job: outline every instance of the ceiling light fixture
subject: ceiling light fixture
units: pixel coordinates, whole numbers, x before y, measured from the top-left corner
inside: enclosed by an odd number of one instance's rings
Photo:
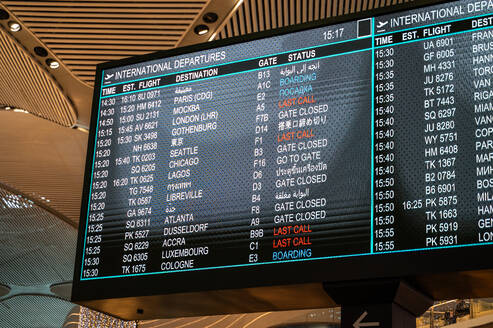
[[[209,31],[209,30],[208,26],[202,24],[200,25],[199,25],[194,28],[194,32],[198,35],[204,35],[208,33]]]
[[[11,16],[5,11],[6,10],[0,9],[0,19],[3,20],[7,19]]]
[[[85,133],[89,133],[89,130],[86,128],[76,125],[75,125],[71,127],[74,128],[72,129],[78,130]]]
[[[37,47],[34,47],[34,51],[36,54],[37,55],[41,57],[46,57],[48,54],[47,50],[44,48],[39,46],[35,46]]]
[[[49,58],[46,61],[46,63],[50,68],[55,69],[59,68],[60,65],[59,62]]]
[[[205,13],[202,18],[203,18],[203,21],[207,23],[213,23],[217,21],[218,17],[218,15],[216,13],[212,12],[207,12],[209,13]]]
[[[89,130],[81,127],[77,127],[77,131],[78,130],[85,133],[89,133]]]
[[[9,27],[12,32],[17,32],[21,30],[21,26],[18,22],[12,21],[11,20],[8,24]]]

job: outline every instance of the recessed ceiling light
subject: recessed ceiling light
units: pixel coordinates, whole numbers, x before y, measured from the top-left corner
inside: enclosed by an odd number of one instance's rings
[[[8,13],[9,12],[4,11],[6,10],[0,9],[0,19],[3,20],[8,19],[10,17]]]
[[[21,30],[21,25],[17,22],[13,21],[10,21],[8,24],[11,31],[13,32],[17,32]]]
[[[195,27],[194,32],[199,35],[204,35],[208,33],[209,32],[209,28],[205,25],[202,24]]]
[[[203,18],[204,22],[209,23],[213,23],[217,21],[218,17],[218,15],[216,13],[212,12],[207,12],[209,13],[205,13],[202,18]]]
[[[41,57],[46,57],[48,54],[47,50],[45,48],[38,46],[34,48],[34,52],[37,53],[35,54]]]
[[[74,128],[72,129],[78,130],[85,133],[89,133],[89,130],[87,128],[76,125],[75,125],[71,127]]]
[[[46,63],[50,68],[55,69],[59,68],[60,65],[59,62],[52,59],[48,59],[47,58]]]

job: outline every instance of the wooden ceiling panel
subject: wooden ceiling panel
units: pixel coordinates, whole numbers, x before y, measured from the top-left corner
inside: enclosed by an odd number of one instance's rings
[[[29,56],[27,52],[4,31],[0,28],[0,90],[0,105],[20,108],[26,110],[35,115],[59,124],[66,126],[72,126],[77,118],[74,109],[51,76],[44,70]]]
[[[86,83],[92,85],[94,81],[94,66],[98,63],[175,47],[184,33],[188,30],[195,18],[203,9],[208,4],[209,0],[187,0],[183,1],[155,0],[138,1],[126,0],[44,1],[20,1],[6,0],[1,2],[52,51],[80,79]]]
[[[217,33],[216,39],[223,39],[255,32],[278,28],[337,16],[369,10],[381,7],[394,5],[400,3],[413,1],[411,0],[245,0],[236,11]]]

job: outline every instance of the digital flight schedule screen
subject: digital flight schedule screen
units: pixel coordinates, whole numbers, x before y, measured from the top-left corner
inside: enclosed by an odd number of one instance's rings
[[[290,263],[329,262],[344,259],[373,258],[492,244],[493,236],[493,1],[455,1],[301,30],[242,41],[224,42],[185,52],[165,52],[99,67],[95,95],[75,280],[79,283],[95,280],[111,281],[129,277],[164,276],[256,268],[260,270]]]

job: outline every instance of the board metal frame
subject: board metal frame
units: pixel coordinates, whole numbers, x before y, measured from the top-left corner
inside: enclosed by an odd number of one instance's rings
[[[409,10],[450,1],[438,0],[423,0],[415,3],[411,2],[284,28],[260,32],[238,37],[147,54],[97,65],[85,170],[83,194],[79,226],[72,295],[72,301],[124,319],[143,319],[278,310],[306,309],[335,306],[335,302],[325,293],[322,283],[393,278],[402,278],[434,299],[465,297],[484,297],[493,296],[493,264],[489,260],[493,246],[485,245],[393,253],[376,253],[369,255],[348,256],[323,260],[280,263],[273,265],[252,266],[145,276],[80,281],[82,258],[92,172],[93,157],[103,71],[107,69],[205,50],[295,32]]]

